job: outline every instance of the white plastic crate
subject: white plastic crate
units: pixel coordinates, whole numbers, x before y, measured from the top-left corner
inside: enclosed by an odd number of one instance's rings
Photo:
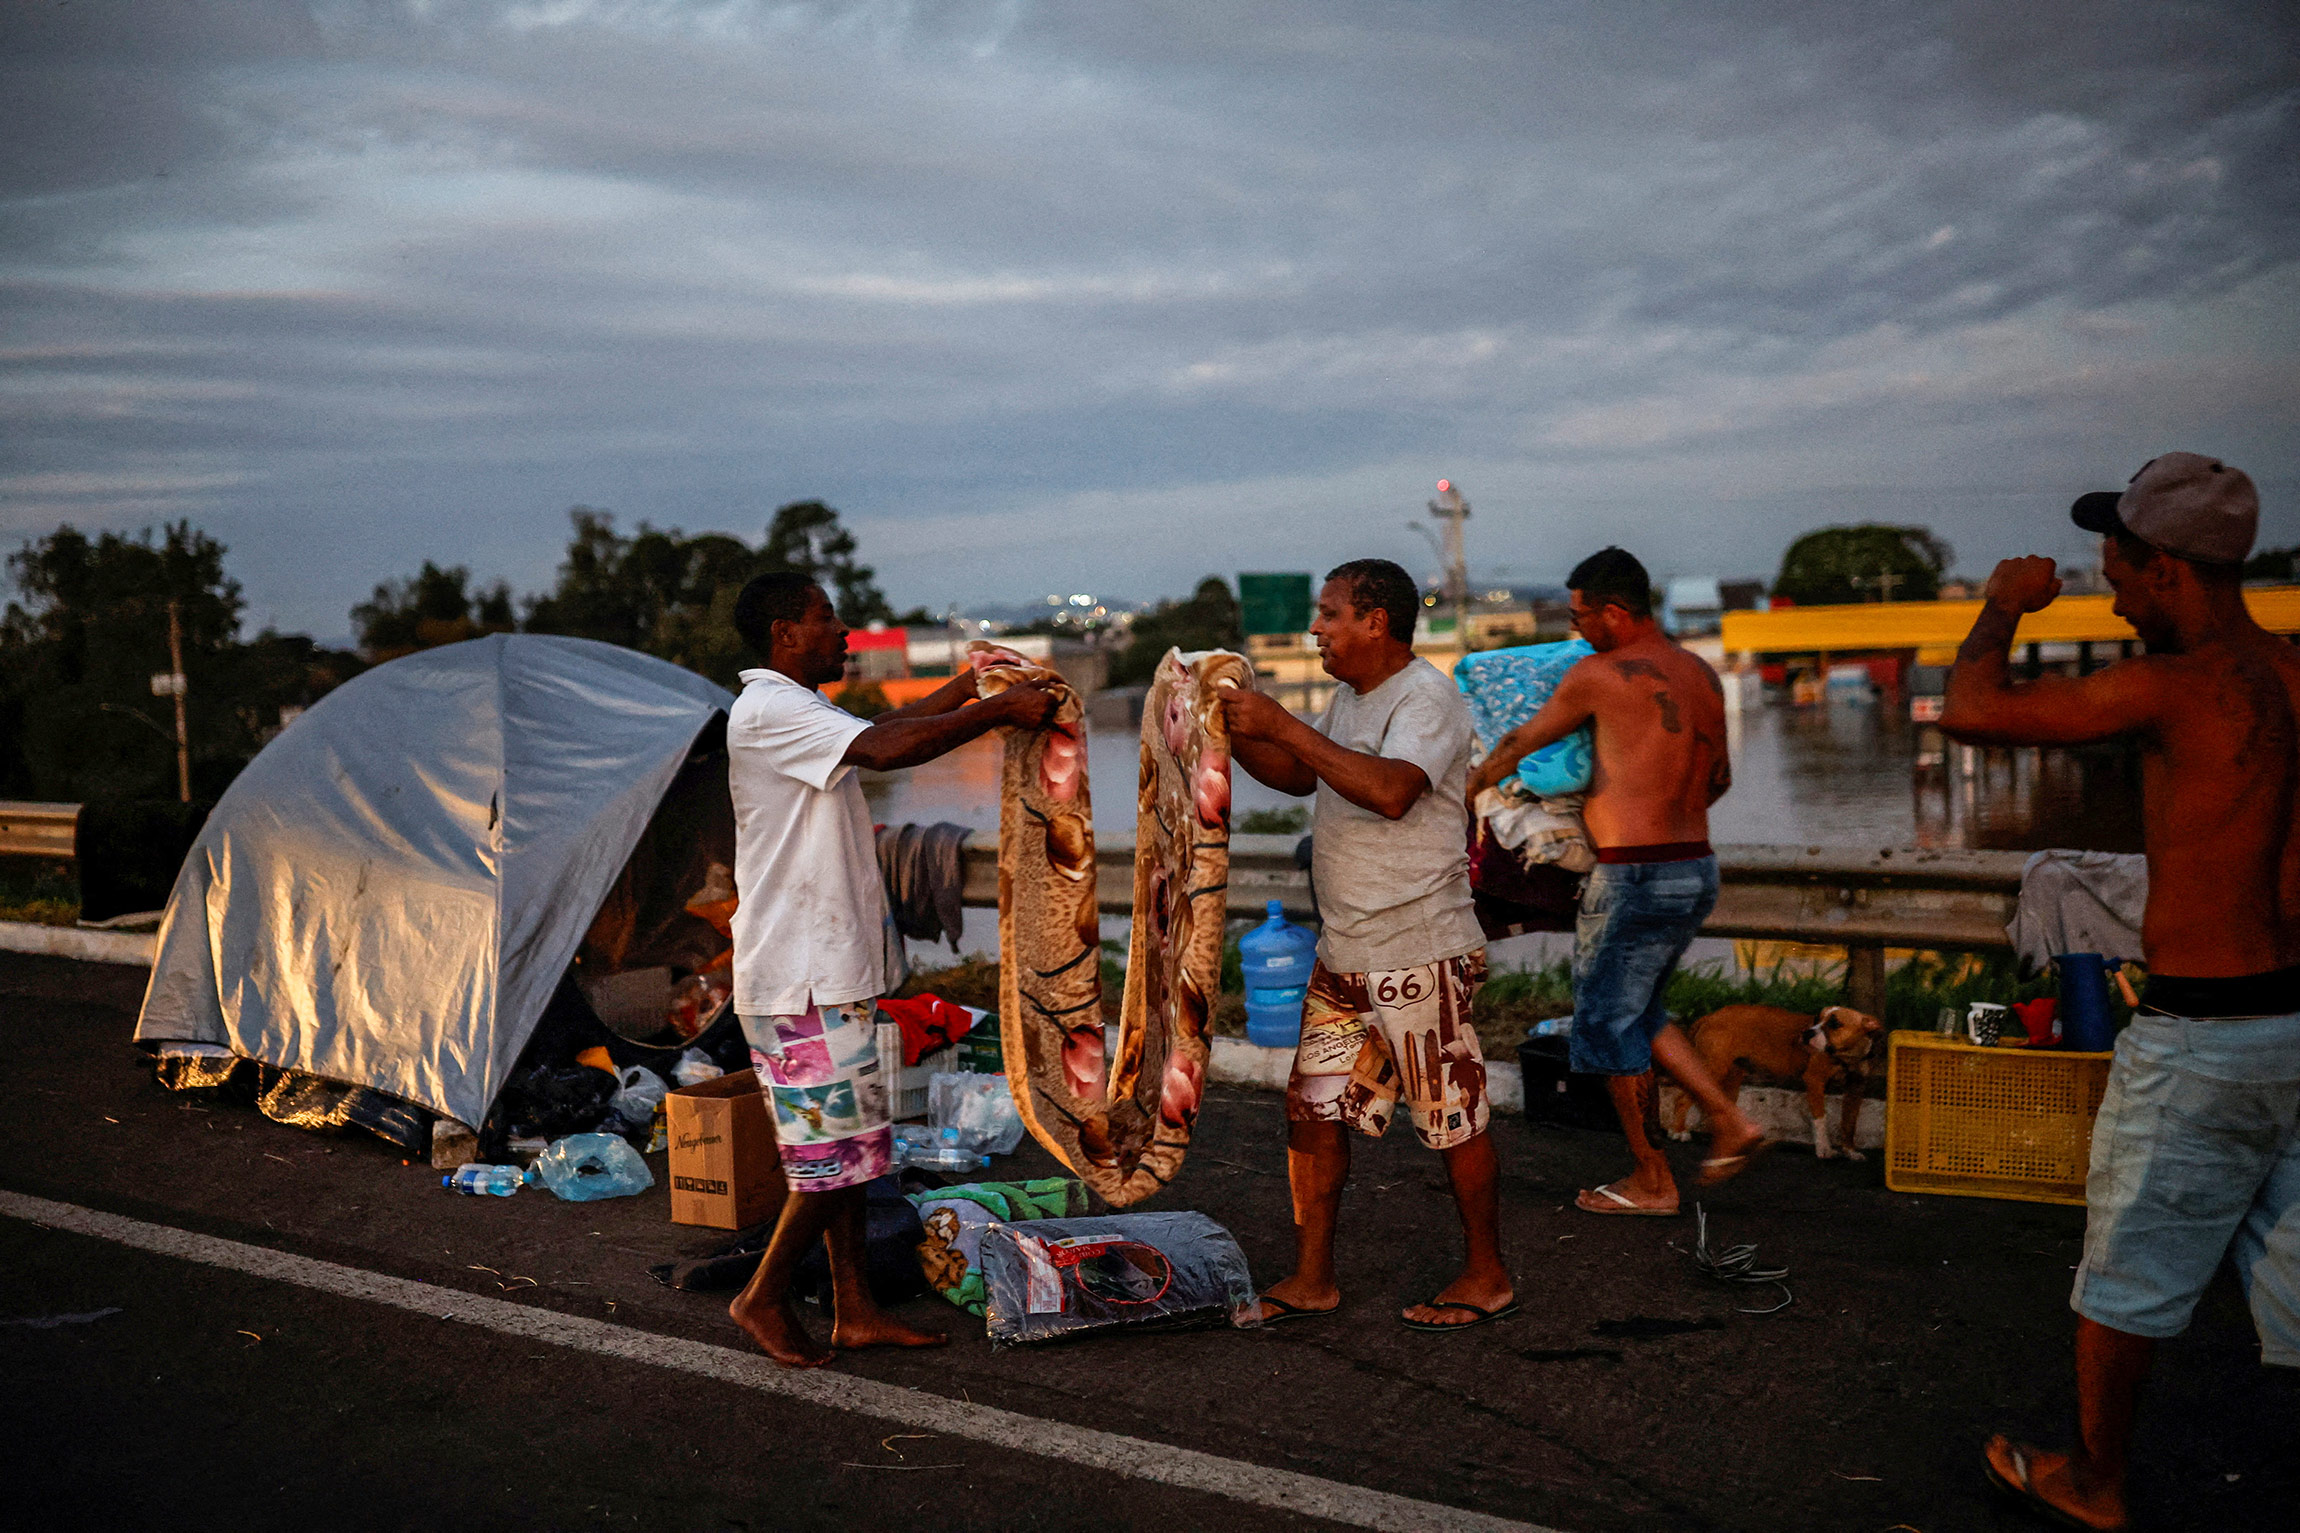
[[[924,1118],[928,1111],[929,1080],[934,1073],[956,1071],[957,1048],[953,1047],[925,1054],[916,1067],[904,1067],[901,1027],[883,1021],[877,1025],[876,1034],[880,1074],[886,1085],[890,1116],[895,1121]]]

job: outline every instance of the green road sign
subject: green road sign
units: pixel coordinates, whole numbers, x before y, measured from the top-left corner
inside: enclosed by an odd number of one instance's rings
[[[1241,573],[1237,580],[1245,635],[1290,634],[1307,631],[1311,618],[1311,576],[1307,573]]]

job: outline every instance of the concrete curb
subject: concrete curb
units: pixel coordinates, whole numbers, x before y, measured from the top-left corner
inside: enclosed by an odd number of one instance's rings
[[[1293,1056],[1292,1049],[1260,1047],[1237,1037],[1218,1036],[1212,1040],[1210,1076],[1216,1083],[1283,1091],[1290,1073]],[[1498,1113],[1516,1113],[1523,1110],[1522,1072],[1514,1062],[1487,1061],[1489,1110]]]
[[[155,961],[157,934],[106,931],[22,922],[0,922],[0,950],[58,957],[82,961],[124,964],[148,967]]]

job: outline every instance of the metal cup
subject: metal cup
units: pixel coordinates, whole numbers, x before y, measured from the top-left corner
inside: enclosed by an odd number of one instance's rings
[[[1954,1037],[1964,1030],[1964,1018],[1954,1006],[1944,1006],[1939,1009],[1934,1030],[1938,1036]]]

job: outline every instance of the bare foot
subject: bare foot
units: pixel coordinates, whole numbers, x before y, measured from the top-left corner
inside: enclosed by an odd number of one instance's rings
[[[1330,1282],[1322,1287],[1308,1283],[1297,1273],[1263,1290],[1264,1298],[1277,1300],[1303,1313],[1320,1313],[1338,1306],[1340,1299],[1338,1287]],[[1265,1303],[1260,1310],[1260,1318],[1266,1322],[1279,1318],[1279,1313]]]
[[[1449,1328],[1477,1322],[1479,1317],[1464,1309],[1438,1307],[1440,1303],[1471,1305],[1490,1314],[1514,1304],[1514,1290],[1505,1273],[1477,1274],[1465,1272],[1437,1294],[1432,1302],[1413,1305],[1402,1311],[1402,1318],[1418,1324]]]
[[[1985,1457],[1989,1479],[2007,1494],[2068,1524],[2082,1528],[2116,1530],[2128,1525],[2121,1484],[2097,1481],[2068,1455],[2048,1452],[1997,1435],[1986,1444]]]
[[[833,1344],[843,1350],[879,1346],[906,1348],[927,1348],[945,1346],[949,1340],[945,1334],[914,1329],[875,1309],[852,1320],[841,1317],[834,1321]]]
[[[745,1295],[730,1304],[729,1313],[734,1322],[752,1338],[768,1356],[783,1366],[794,1368],[817,1368],[833,1359],[835,1351],[814,1341],[799,1321],[790,1303],[745,1305]]]

